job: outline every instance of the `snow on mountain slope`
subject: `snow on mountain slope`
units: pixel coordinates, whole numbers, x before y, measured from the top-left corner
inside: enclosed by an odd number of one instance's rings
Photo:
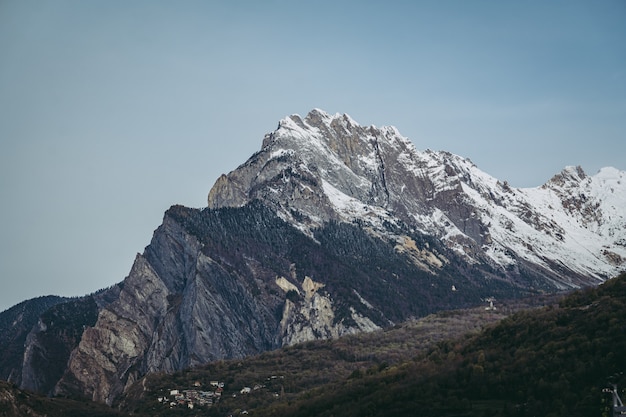
[[[404,137],[393,127],[362,127],[347,115],[330,115],[316,108],[304,117],[292,115],[281,120],[276,130],[265,136],[262,149],[237,169],[219,179],[209,194],[208,207],[241,206],[254,199],[262,200],[274,208],[280,216],[306,233],[328,221],[365,222],[373,233],[397,241],[399,236],[391,236],[389,225],[405,225],[418,232],[441,239],[450,250],[464,258],[468,264],[487,264],[507,275],[521,274],[521,270],[532,270],[555,288],[567,288],[596,283],[616,275],[626,267],[626,172],[606,167],[593,176],[588,176],[578,167],[567,167],[544,185],[536,188],[513,188],[478,169],[471,161],[447,152],[418,151],[410,140]]]
[[[479,191],[481,187],[464,184],[464,191],[473,200],[476,207],[482,208],[482,222],[488,226],[492,242],[485,247],[487,255],[503,266],[514,264],[514,257],[506,255],[511,252],[529,261],[546,267],[555,262],[582,275],[605,279],[614,275],[623,267],[626,256],[626,220],[625,209],[626,184],[623,180],[625,173],[607,167],[594,176],[586,176],[580,168],[567,167],[552,180],[543,186],[535,188],[515,189],[502,185],[485,175],[481,184],[491,184],[489,198]]]

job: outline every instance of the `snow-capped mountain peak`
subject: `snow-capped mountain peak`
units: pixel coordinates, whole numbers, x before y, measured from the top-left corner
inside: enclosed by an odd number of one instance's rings
[[[471,264],[489,264],[504,276],[520,274],[523,269],[527,275],[540,276],[558,288],[574,287],[606,279],[623,270],[626,264],[626,173],[612,168],[604,168],[594,176],[588,176],[580,167],[568,166],[542,186],[534,188],[515,188],[483,172],[469,160],[445,151],[418,151],[410,140],[391,127],[362,126],[345,114],[332,115],[315,108],[304,117],[292,115],[281,120],[276,130],[266,135],[261,150],[237,169],[219,178],[209,195],[209,207],[240,206],[258,198],[273,207],[281,217],[307,233],[331,220],[368,224],[372,233],[395,240],[389,226],[404,227],[441,240],[451,251]]]

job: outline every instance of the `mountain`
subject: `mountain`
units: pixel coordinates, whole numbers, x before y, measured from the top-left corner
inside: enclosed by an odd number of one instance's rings
[[[626,174],[613,168],[604,168],[593,176],[586,175],[580,167],[567,167],[541,187],[521,189],[512,187],[479,170],[471,161],[446,152],[419,151],[393,127],[362,127],[346,115],[330,115],[320,110],[313,110],[304,118],[294,115],[281,120],[277,130],[265,137],[262,149],[236,170],[219,178],[209,195],[208,207],[240,206],[257,199],[267,202],[285,220],[307,233],[329,221],[364,222],[381,237],[389,233],[385,224],[403,223],[419,233],[437,238],[471,264],[487,264],[518,281],[526,275],[528,282],[541,287],[569,288],[598,283],[620,272],[626,263]],[[424,267],[433,268],[445,260],[439,259]]]
[[[178,370],[225,358],[240,358],[296,343],[373,331],[441,310],[456,309],[484,303],[485,298],[507,299],[598,284],[624,270],[626,255],[625,173],[608,167],[590,178],[580,168],[567,168],[540,188],[516,189],[483,173],[468,160],[445,152],[419,151],[393,127],[362,127],[346,115],[330,115],[315,109],[304,118],[294,115],[281,120],[276,130],[264,137],[262,148],[234,171],[219,178],[209,193],[207,208],[170,207],[143,254],[138,254],[128,276],[120,284],[97,293],[53,306],[40,314],[25,339],[23,352],[3,367],[1,377],[19,383],[21,387],[51,395],[82,396],[110,405],[145,374]],[[8,325],[9,334],[18,329]]]

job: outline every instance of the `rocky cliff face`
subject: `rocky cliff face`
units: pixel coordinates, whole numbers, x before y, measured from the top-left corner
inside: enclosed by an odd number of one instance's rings
[[[223,358],[242,357],[294,343],[376,329],[442,309],[472,306],[487,297],[505,298],[597,283],[624,268],[626,254],[625,173],[607,168],[591,178],[576,168],[567,168],[540,188],[516,189],[485,174],[467,160],[445,152],[419,151],[394,128],[362,127],[346,115],[329,115],[316,109],[303,118],[294,115],[282,120],[276,131],[265,136],[262,149],[237,169],[219,178],[209,194],[207,209],[194,209],[177,206],[170,208],[143,254],[138,255],[129,275],[119,286],[41,315],[28,337],[20,373],[23,386],[60,395],[82,395],[111,405],[130,384],[149,372],[172,371]],[[71,321],[66,313],[71,308],[83,312]],[[45,370],[49,357],[58,365]]]
[[[202,251],[202,245],[196,237],[188,233],[170,216],[166,215],[163,225],[155,232],[154,238],[144,254],[138,256],[117,300],[99,312],[96,325],[86,330],[79,345],[72,355],[66,372],[56,388],[56,393],[73,392],[83,393],[97,401],[110,403],[131,383],[148,372],[176,370],[224,357],[241,357],[277,346],[273,332],[268,330],[264,318],[268,315],[264,305],[255,302],[246,285]]]

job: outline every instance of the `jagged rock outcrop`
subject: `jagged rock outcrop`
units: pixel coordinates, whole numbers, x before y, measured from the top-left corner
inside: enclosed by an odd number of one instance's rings
[[[171,207],[143,253],[138,255],[128,276],[122,283],[99,294],[55,306],[32,323],[20,366],[5,369],[19,369],[22,384],[32,389],[60,395],[82,395],[111,405],[137,379],[150,372],[168,372],[223,358],[238,358],[294,343],[377,329],[443,309],[471,306],[488,297],[504,298],[592,285],[617,274],[626,263],[626,173],[609,168],[589,177],[581,169],[569,167],[541,187],[520,190],[489,176],[467,160],[447,152],[419,151],[393,127],[362,127],[346,115],[330,115],[316,109],[303,118],[295,114],[280,121],[277,130],[265,136],[261,150],[234,171],[219,178],[209,193],[207,209]],[[53,357],[55,366],[44,370],[46,360]],[[69,309],[83,312],[70,321]]]
[[[280,324],[280,333],[284,344],[289,345],[314,340],[335,338],[352,333],[373,331],[381,328],[368,318],[358,313],[355,309],[351,307],[349,319],[352,325],[336,320],[333,302],[329,294],[323,294],[319,290],[324,288],[324,284],[316,282],[307,276],[302,282],[301,287],[302,293],[299,288],[287,280],[281,277],[277,279],[277,285],[287,293],[297,294],[296,300],[288,297],[285,303]]]

